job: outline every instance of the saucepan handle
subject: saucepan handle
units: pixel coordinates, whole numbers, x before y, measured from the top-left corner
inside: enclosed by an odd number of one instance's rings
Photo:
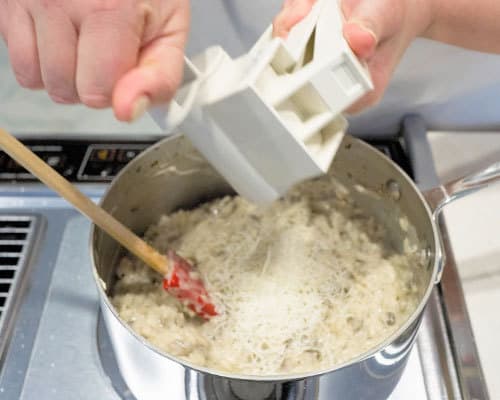
[[[433,212],[434,219],[437,220],[438,217],[444,206],[453,201],[461,198],[488,186],[491,184],[500,182],[500,161],[490,165],[481,171],[466,176],[429,190],[423,193],[426,199]]]
[[[434,222],[439,225],[441,212],[446,205],[453,201],[473,193],[494,183],[500,183],[500,161],[492,164],[480,171],[466,176],[426,191],[423,194],[433,213]],[[440,242],[440,248],[437,250],[436,257],[439,261],[439,267],[435,283],[439,283],[445,263],[445,253],[442,242]]]

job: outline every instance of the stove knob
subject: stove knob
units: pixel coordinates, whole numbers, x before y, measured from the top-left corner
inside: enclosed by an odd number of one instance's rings
[[[48,165],[54,168],[56,168],[61,162],[61,157],[59,156],[53,155],[48,157],[47,157],[46,161]]]
[[[113,168],[110,166],[103,168],[100,173],[100,176],[104,178],[107,177],[112,176],[113,174]]]

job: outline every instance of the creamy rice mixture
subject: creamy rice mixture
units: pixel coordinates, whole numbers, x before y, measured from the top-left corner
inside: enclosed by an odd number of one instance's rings
[[[137,333],[162,350],[198,365],[234,373],[265,375],[307,372],[331,367],[349,360],[372,348],[401,326],[415,309],[422,294],[419,250],[408,245],[402,253],[388,247],[385,228],[355,205],[344,188],[328,176],[301,184],[281,200],[265,208],[259,208],[239,197],[225,197],[202,205],[195,209],[178,211],[162,217],[145,234],[146,240],[162,252],[173,249],[196,265],[221,314],[207,322],[186,314],[178,302],[162,289],[160,276],[131,255],[123,258],[117,270],[118,279],[115,286],[112,301],[119,314]]]

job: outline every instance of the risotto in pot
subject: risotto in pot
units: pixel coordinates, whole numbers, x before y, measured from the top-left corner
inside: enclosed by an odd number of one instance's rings
[[[282,199],[266,207],[258,207],[239,197],[226,197],[203,204],[194,209],[177,211],[162,217],[145,232],[145,239],[162,252],[173,249],[196,265],[221,314],[207,322],[187,314],[177,301],[162,289],[160,276],[131,255],[124,257],[118,266],[112,301],[122,319],[149,342],[165,352],[198,365],[222,371],[252,375],[267,375],[300,373],[330,368],[358,356],[380,343],[403,324],[418,305],[423,289],[418,247],[407,246],[400,252],[388,246],[386,227],[357,206],[344,188],[331,177],[327,176],[301,184]]]

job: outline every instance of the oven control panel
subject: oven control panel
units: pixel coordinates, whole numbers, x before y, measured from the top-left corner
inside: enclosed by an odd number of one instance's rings
[[[70,181],[80,183],[110,182],[126,164],[155,142],[96,142],[49,140],[21,140],[27,146],[47,163]],[[399,138],[365,140],[397,163],[412,177],[412,171],[404,148]],[[32,175],[20,166],[5,153],[0,150],[0,182],[22,182],[39,181]]]
[[[125,143],[117,142],[104,142],[100,143],[94,142],[35,140],[21,140],[28,147],[48,164],[72,182],[110,182],[124,166],[144,150],[155,142],[129,142]],[[2,151],[0,151],[0,182],[22,182],[37,181],[37,179]]]

